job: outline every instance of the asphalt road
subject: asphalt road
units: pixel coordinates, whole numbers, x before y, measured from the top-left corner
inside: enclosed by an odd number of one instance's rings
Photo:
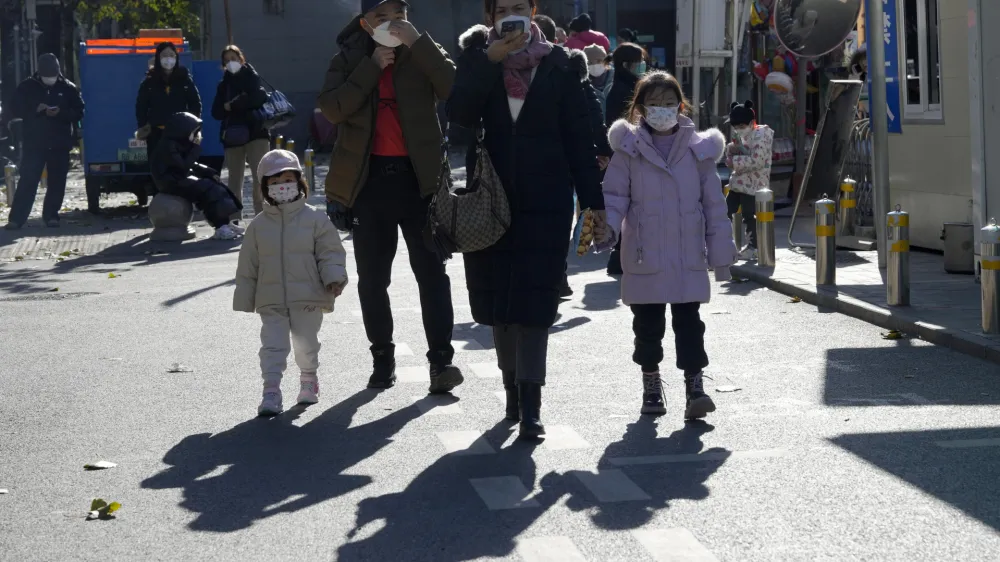
[[[617,301],[617,282],[604,275],[600,256],[573,261],[574,299],[564,304],[552,336],[543,414],[551,435],[538,446],[517,442],[503,415],[489,329],[471,323],[460,259],[450,264],[456,308],[457,361],[468,377],[450,400],[426,398],[425,345],[413,276],[401,251],[390,291],[395,312],[401,384],[381,393],[365,390],[370,363],[354,284],[322,328],[321,404],[267,420],[254,418],[260,390],[257,362],[259,319],[230,311],[236,246],[205,240],[204,252],[142,256],[107,265],[81,259],[0,265],[0,490],[0,560],[232,560],[451,561],[467,560],[584,561],[995,561],[1000,550],[1000,374],[995,366],[912,339],[883,340],[877,327],[798,303],[752,284],[720,285],[702,315],[708,327],[709,390],[720,408],[706,423],[684,424],[682,376],[668,374],[668,415],[657,419],[639,416],[640,379],[631,357],[631,313]],[[115,521],[84,521],[90,500],[97,497],[123,504]],[[119,463],[111,470],[86,472],[82,465],[102,460]],[[286,404],[295,398],[295,371],[284,383]],[[174,362],[194,372],[167,372]]]

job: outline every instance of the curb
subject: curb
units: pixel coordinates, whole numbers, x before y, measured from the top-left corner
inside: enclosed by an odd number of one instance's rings
[[[946,347],[970,356],[1000,364],[1000,344],[984,337],[962,331],[957,331],[918,320],[912,317],[903,309],[895,312],[846,295],[839,294],[835,287],[819,287],[811,285],[800,285],[771,278],[769,270],[761,270],[751,265],[735,265],[731,267],[732,272],[779,293],[799,298],[804,302],[849,316],[886,329],[917,335],[920,339],[941,347]]]

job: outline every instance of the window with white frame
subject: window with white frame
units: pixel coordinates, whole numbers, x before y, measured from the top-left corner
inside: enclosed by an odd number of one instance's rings
[[[902,58],[905,63],[905,80],[903,90],[905,118],[937,120],[942,118],[942,107],[941,98],[942,90],[940,56],[939,11],[939,0],[902,0],[900,3],[903,10],[901,21],[903,27],[902,40]]]

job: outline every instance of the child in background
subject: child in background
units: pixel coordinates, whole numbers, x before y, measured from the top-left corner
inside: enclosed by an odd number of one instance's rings
[[[261,416],[274,416],[283,411],[280,383],[287,364],[288,353],[293,349],[296,363],[300,370],[300,392],[296,401],[300,404],[317,404],[319,392],[318,377],[320,343],[318,337],[324,314],[333,311],[335,298],[341,294],[347,283],[346,253],[336,229],[325,212],[306,204],[308,189],[299,161],[293,152],[273,149],[262,158],[257,171],[266,205],[263,212],[256,216],[247,228],[239,257],[233,307],[238,312],[259,313],[262,320],[260,362],[263,379],[263,398],[257,412]]]
[[[632,308],[635,339],[634,361],[641,367],[643,384],[642,414],[666,414],[660,373],[666,324],[666,308],[669,303],[676,350],[676,365],[684,374],[686,393],[685,419],[700,419],[716,409],[703,387],[703,369],[709,365],[704,342],[705,325],[700,318],[700,304],[709,302],[711,291],[709,269],[714,267],[717,281],[728,280],[729,266],[736,262],[736,251],[717,168],[725,147],[725,136],[717,129],[700,132],[688,115],[690,107],[677,80],[665,72],[651,72],[639,79],[627,118],[613,123],[608,135],[614,153],[604,179],[603,188],[611,239],[600,241],[598,249],[611,248],[620,237],[623,275],[621,281],[622,301]]]
[[[727,212],[730,220],[741,207],[744,226],[748,230],[749,242],[740,252],[739,258],[745,260],[757,260],[757,240],[755,210],[755,195],[758,190],[769,187],[774,133],[767,125],[757,125],[753,101],[746,101],[742,105],[737,102],[732,103],[729,123],[732,128],[732,142],[726,146],[726,164],[732,170],[727,197]]]

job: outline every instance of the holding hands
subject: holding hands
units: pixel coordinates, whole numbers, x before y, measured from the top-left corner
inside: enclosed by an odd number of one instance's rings
[[[341,296],[342,293],[347,284],[346,280],[345,282],[341,283],[332,283],[326,286],[326,290],[330,293],[337,297]]]

